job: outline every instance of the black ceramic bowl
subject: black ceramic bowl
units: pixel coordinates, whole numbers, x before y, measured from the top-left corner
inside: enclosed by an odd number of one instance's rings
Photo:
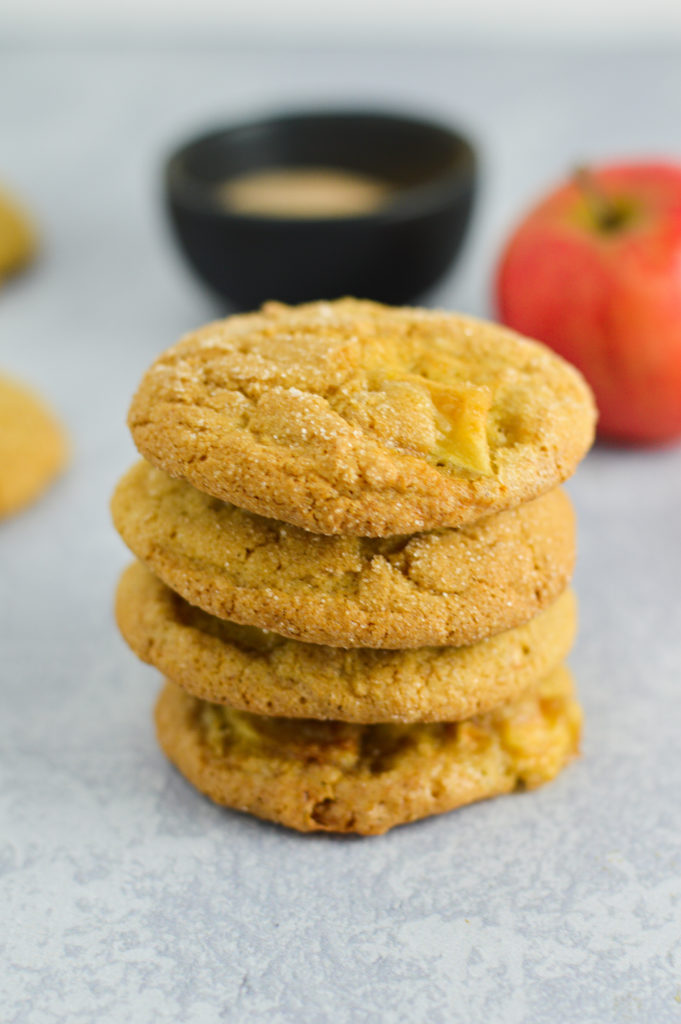
[[[477,177],[474,149],[464,137],[449,128],[412,118],[365,112],[329,112],[282,116],[213,131],[185,144],[168,159],[164,184],[170,217],[181,246],[192,267],[211,288],[237,308],[253,309],[269,298],[291,303],[350,295],[401,305],[417,299],[444,274],[459,250],[469,221]],[[259,169],[307,166],[343,169],[382,179],[393,187],[387,202],[373,212],[351,216],[314,218],[278,217],[230,212],[219,198],[217,186],[229,178]]]

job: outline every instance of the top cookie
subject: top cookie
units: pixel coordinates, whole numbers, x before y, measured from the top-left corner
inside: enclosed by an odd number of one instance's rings
[[[380,536],[463,524],[539,496],[569,476],[592,442],[595,416],[591,394],[577,371],[547,349],[497,325],[462,316],[415,309],[393,309],[369,302],[348,299],[289,307],[270,302],[261,312],[237,316],[205,326],[163,354],[146,373],[132,403],[128,421],[137,447],[149,461],[207,493],[257,513],[321,533]]]

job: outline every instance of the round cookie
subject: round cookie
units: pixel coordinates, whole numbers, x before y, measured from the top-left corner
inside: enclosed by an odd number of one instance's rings
[[[197,700],[170,682],[164,687],[155,709],[158,740],[166,755],[195,787],[218,803],[303,831],[355,832],[366,835],[383,833],[392,827],[518,788],[533,788],[552,779],[578,751],[581,717],[569,673],[561,667],[521,700],[460,723],[355,726],[337,722],[263,718]]]
[[[209,494],[259,514],[325,534],[384,536],[464,524],[539,496],[570,476],[592,442],[595,416],[591,394],[579,373],[548,349],[499,326],[463,316],[415,309],[394,309],[369,302],[349,299],[290,307],[270,302],[262,310],[206,325],[160,356],[144,377],[130,408],[129,425],[138,449],[152,463]]]
[[[39,398],[23,386],[0,374],[0,519],[15,512],[35,499],[44,491],[65,464],[67,456],[67,445],[64,433],[59,423]]]
[[[0,189],[0,283],[4,277],[19,270],[31,261],[35,253],[36,243],[34,230],[28,218],[10,196]]]
[[[267,629],[295,639],[341,647],[393,648],[468,644],[529,620],[562,592],[571,576],[575,552],[574,515],[568,495],[557,489],[529,503],[457,529],[442,529],[408,537],[368,538],[325,536],[261,517],[214,498],[142,462],[131,469],[117,486],[112,503],[114,522],[125,542],[164,582],[190,602],[219,617]]]
[[[184,601],[137,562],[123,573],[117,592],[116,617],[124,639],[138,656],[198,698],[259,714],[349,721],[357,723],[455,721],[516,698],[561,663],[573,643],[577,610],[572,592],[567,590],[555,603],[526,624],[466,648],[434,647],[393,651],[356,648],[349,650],[305,644],[251,627],[244,627],[212,617]]]

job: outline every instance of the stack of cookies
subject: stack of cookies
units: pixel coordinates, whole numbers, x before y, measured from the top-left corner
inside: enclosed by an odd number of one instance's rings
[[[581,718],[569,674],[562,664],[575,636],[575,602],[568,587],[575,551],[573,512],[559,484],[570,475],[592,442],[595,408],[579,374],[546,349],[496,325],[455,315],[348,300],[290,308],[278,304],[205,326],[162,355],[147,372],[132,403],[128,424],[143,458],[119,483],[112,504],[115,526],[138,559],[122,576],[117,597],[117,622],[131,649],[167,677],[155,713],[159,739],[166,754],[194,785],[217,802],[303,830],[373,833],[485,797],[540,784],[554,777],[577,751]]]

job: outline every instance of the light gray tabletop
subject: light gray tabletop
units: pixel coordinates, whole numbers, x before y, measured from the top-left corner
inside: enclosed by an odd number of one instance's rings
[[[71,470],[41,503],[0,527],[0,675],[3,697],[0,799],[0,1017],[9,1024],[268,1022],[427,1021],[431,1024],[578,1024],[681,1021],[681,448],[648,453],[596,448],[570,486],[580,517],[581,634],[571,659],[587,713],[583,757],[553,784],[534,793],[499,799],[367,840],[304,837],[210,805],[173,772],[156,748],[149,714],[159,679],[126,650],[111,618],[114,581],[129,558],[109,523],[108,495],[135,453],[123,425],[128,401],[142,370],[160,350],[217,310],[189,276],[170,244],[160,209],[158,179],[160,156],[174,141],[204,124],[298,103],[370,101],[428,112],[470,127],[486,162],[484,190],[463,261],[430,300],[482,315],[489,312],[489,277],[503,234],[527,202],[580,159],[651,152],[681,155],[681,61],[678,54],[625,55],[482,51],[453,47],[435,52],[250,52],[209,47],[202,50],[0,50],[0,178],[20,191],[40,222],[45,245],[39,265],[0,293],[0,366],[28,379],[49,396],[69,426],[74,446]]]

